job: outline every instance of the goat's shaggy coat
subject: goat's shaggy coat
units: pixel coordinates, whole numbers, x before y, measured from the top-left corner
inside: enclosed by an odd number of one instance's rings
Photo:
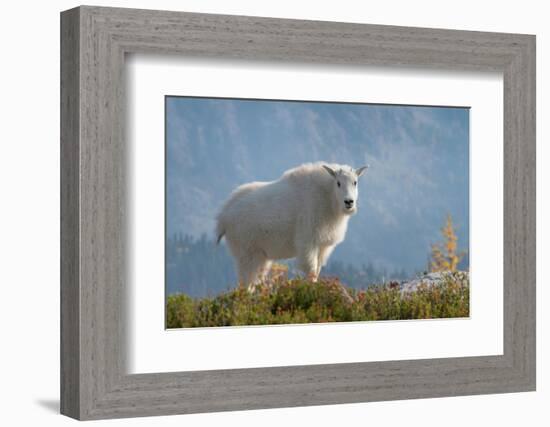
[[[236,263],[240,283],[244,285],[254,283],[262,279],[269,270],[272,260],[292,258],[296,257],[298,268],[315,281],[335,246],[344,240],[350,215],[356,212],[357,186],[357,179],[367,167],[354,170],[347,165],[305,164],[285,172],[278,180],[270,182],[254,182],[242,185],[235,189],[223,206],[217,218],[217,233],[218,243],[224,236]]]

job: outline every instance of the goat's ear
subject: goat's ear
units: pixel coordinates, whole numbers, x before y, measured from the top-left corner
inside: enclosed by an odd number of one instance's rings
[[[360,177],[369,167],[369,165],[365,165],[355,170],[357,177]]]
[[[336,173],[333,169],[326,165],[322,165],[325,170],[333,177],[336,178]]]

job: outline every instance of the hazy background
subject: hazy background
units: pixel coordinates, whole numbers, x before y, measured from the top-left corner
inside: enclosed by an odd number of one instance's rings
[[[469,243],[469,109],[463,108],[400,106],[356,104],[213,99],[208,98],[166,97],[166,272],[168,293],[184,292],[194,296],[213,295],[235,284],[236,275],[225,245],[216,248],[214,241],[215,217],[221,205],[235,187],[246,182],[275,180],[287,169],[305,162],[323,161],[348,164],[357,167],[367,163],[371,166],[359,182],[359,211],[350,221],[345,241],[336,248],[324,273],[338,276],[350,286],[364,287],[376,281],[411,277],[426,269],[431,243],[441,240],[440,230],[448,213],[452,216],[457,231],[459,249],[467,250]],[[460,266],[466,268],[469,261],[467,255]]]

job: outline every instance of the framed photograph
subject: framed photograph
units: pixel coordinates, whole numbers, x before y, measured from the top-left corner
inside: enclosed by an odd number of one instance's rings
[[[80,420],[299,406],[535,390],[535,36],[477,32],[82,6],[61,13],[61,413]]]

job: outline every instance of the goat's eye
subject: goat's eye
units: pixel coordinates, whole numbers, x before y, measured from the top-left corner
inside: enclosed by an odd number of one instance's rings
[[[357,181],[354,181],[354,186],[358,185],[357,184]]]
[[[337,183],[338,187],[342,186],[341,185],[339,181]]]

